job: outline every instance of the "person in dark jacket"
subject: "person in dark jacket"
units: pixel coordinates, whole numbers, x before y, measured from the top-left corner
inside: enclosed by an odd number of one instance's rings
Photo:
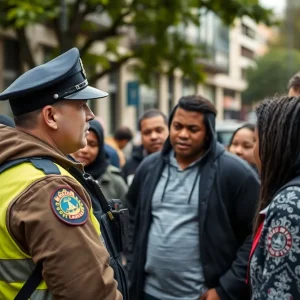
[[[261,103],[257,109],[257,117],[256,144],[254,148],[254,153],[261,176],[261,196],[257,212],[255,226],[255,235],[250,258],[250,279],[252,290],[252,300],[271,300],[300,299],[300,138],[300,97],[279,97],[273,99],[269,99]]]
[[[216,110],[212,103],[200,96],[187,96],[181,98],[171,114],[169,121],[170,136],[166,141],[162,151],[153,154],[144,159],[138,168],[127,195],[127,203],[130,213],[130,250],[128,256],[128,263],[131,299],[140,300],[154,299],[175,300],[245,300],[250,298],[248,287],[245,282],[249,255],[252,241],[252,223],[259,194],[259,182],[256,175],[249,165],[236,156],[229,153],[215,140],[215,124]]]
[[[85,171],[91,175],[94,179],[98,181],[100,185],[104,195],[108,200],[115,199],[119,199],[123,201],[126,195],[128,188],[124,180],[121,175],[121,170],[109,164],[108,158],[104,149],[104,135],[102,127],[100,123],[96,119],[89,122],[90,127],[89,129],[89,133],[87,137],[87,146],[77,151],[76,153],[72,154],[73,157],[84,165]]]
[[[133,179],[135,172],[137,168],[144,158],[150,154],[154,153],[161,150],[168,135],[167,118],[160,110],[156,109],[150,109],[145,111],[139,120],[138,127],[141,134],[141,145],[133,148],[132,155],[130,159],[126,161],[126,163],[122,170],[123,176],[129,186]]]

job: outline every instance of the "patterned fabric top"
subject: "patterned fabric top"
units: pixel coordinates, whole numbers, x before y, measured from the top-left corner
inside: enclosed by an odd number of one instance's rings
[[[300,299],[300,204],[300,187],[296,186],[291,186],[281,191],[273,200],[269,206],[267,211],[261,236],[257,247],[253,254],[250,264],[250,275],[252,290],[252,300],[295,300]]]

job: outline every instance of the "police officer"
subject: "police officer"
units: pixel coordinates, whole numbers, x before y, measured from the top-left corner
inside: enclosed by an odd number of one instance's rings
[[[109,254],[102,241],[99,223],[93,213],[91,199],[86,190],[70,172],[73,168],[83,174],[83,165],[70,160],[67,155],[85,146],[88,132],[88,122],[95,117],[87,104],[87,100],[106,97],[107,93],[89,86],[83,66],[80,59],[78,49],[74,48],[47,63],[30,70],[23,74],[0,95],[0,100],[9,100],[15,119],[16,129],[0,125],[0,233],[1,237],[0,248],[0,299],[14,299],[19,292],[24,292],[24,282],[36,283],[37,266],[41,266],[43,280],[34,291],[30,299],[119,299],[123,298],[117,287],[113,270],[109,265]],[[28,293],[24,299],[29,299]]]

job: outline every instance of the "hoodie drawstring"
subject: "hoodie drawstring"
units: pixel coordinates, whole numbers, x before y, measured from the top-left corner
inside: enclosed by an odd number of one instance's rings
[[[164,197],[168,183],[169,183],[170,173],[170,166],[169,162],[167,163],[168,167],[168,174],[167,178],[163,191],[162,195],[161,202],[163,202]]]
[[[192,196],[193,193],[197,182],[200,175],[200,167],[195,178],[191,191],[189,195],[188,202],[188,204],[190,204]]]
[[[193,185],[188,198],[188,204],[192,203],[191,202],[191,199],[197,182],[200,175],[200,168],[199,168],[196,176],[194,180]],[[162,195],[161,202],[163,202],[166,191],[170,178],[170,163],[166,164],[168,165],[168,173],[166,183],[165,183]]]

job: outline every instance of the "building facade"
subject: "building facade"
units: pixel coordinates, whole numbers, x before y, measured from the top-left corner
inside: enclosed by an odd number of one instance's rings
[[[246,87],[245,70],[255,62],[253,60],[259,46],[259,39],[257,35],[257,25],[250,18],[244,17],[235,21],[234,26],[230,27],[224,26],[219,18],[214,13],[206,13],[201,19],[201,27],[192,26],[180,29],[190,41],[206,50],[206,54],[200,62],[207,74],[205,82],[197,85],[190,82],[183,77],[181,70],[176,70],[172,76],[161,74],[153,76],[153,83],[150,87],[139,83],[138,79],[132,70],[130,61],[118,70],[100,79],[95,85],[101,89],[109,92],[109,97],[91,103],[96,114],[102,118],[105,124],[107,133],[113,133],[116,128],[124,124],[136,131],[138,118],[147,108],[158,108],[168,114],[182,95],[200,94],[212,101],[217,107],[219,120],[228,119],[240,119],[244,117],[241,107],[241,93]],[[0,31],[0,80],[0,90],[4,89],[24,70],[24,66],[20,60],[20,46],[13,33],[6,31]],[[51,30],[40,25],[36,25],[27,29],[27,33],[30,38],[30,46],[34,51],[37,62],[41,63],[48,60],[52,48],[56,46],[55,38]],[[8,104],[0,101],[0,113],[11,114]],[[96,52],[103,46],[99,44],[94,46],[92,50]]]

